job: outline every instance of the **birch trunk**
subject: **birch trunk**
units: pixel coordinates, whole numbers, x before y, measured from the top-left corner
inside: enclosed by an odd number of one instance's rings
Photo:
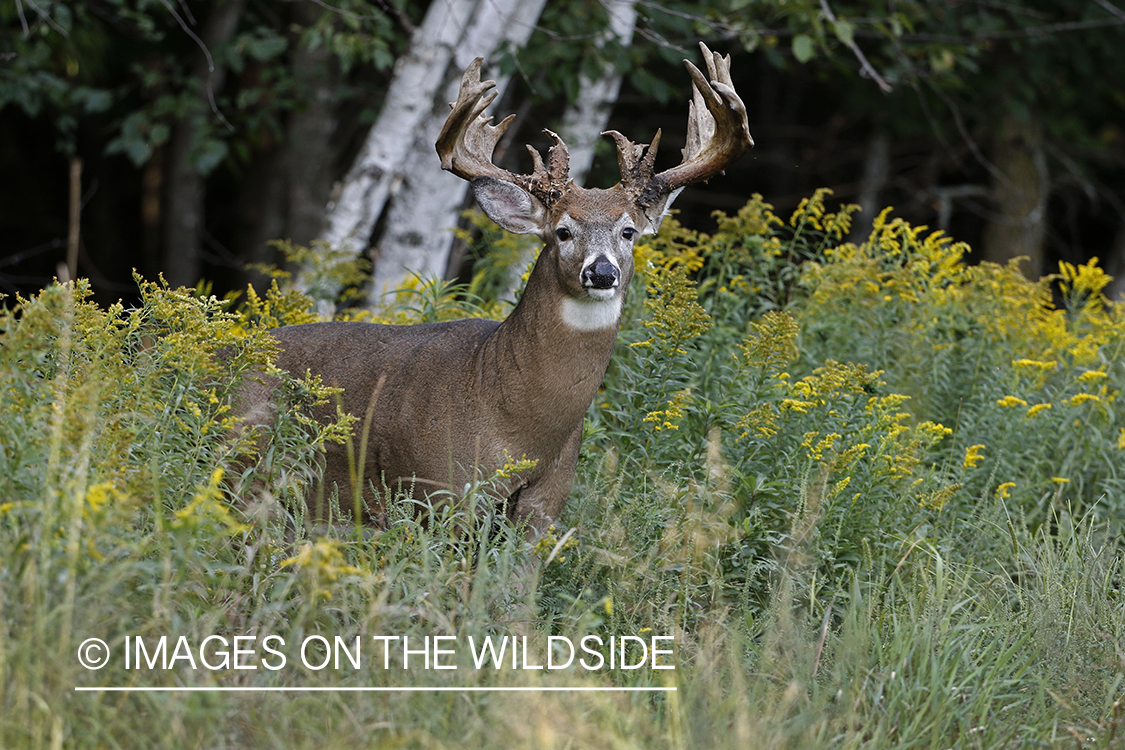
[[[381,235],[377,241],[370,302],[376,305],[384,293],[399,288],[411,273],[424,277],[444,277],[454,228],[468,189],[468,183],[440,169],[434,145],[449,112],[448,103],[456,99],[462,70],[477,56],[488,57],[504,43],[519,47],[527,42],[546,0],[482,0],[474,8],[457,41],[440,55],[435,55],[427,80],[441,84],[417,97],[414,105],[422,110],[404,148],[396,186]],[[497,77],[497,95],[502,97],[509,80]],[[364,226],[355,236],[360,237],[371,231]],[[385,203],[386,195],[375,198]],[[443,0],[435,0],[435,4],[445,5]]]

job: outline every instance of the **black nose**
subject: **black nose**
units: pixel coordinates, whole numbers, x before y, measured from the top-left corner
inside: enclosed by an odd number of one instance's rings
[[[609,260],[605,255],[597,257],[594,262],[584,268],[581,277],[584,286],[599,289],[612,289],[619,281],[619,271]]]

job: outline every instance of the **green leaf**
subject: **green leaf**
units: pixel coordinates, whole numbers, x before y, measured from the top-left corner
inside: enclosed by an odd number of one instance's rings
[[[854,36],[854,25],[847,21],[839,20],[834,25],[834,31],[838,39],[845,44],[850,46],[853,42]]]
[[[815,50],[814,43],[811,37],[805,34],[801,34],[794,37],[792,44],[792,50],[795,57],[800,63],[805,63],[812,59],[815,55]]]
[[[83,86],[78,86],[72,92],[72,97],[76,105],[80,106],[86,113],[96,113],[105,111],[111,106],[113,101],[111,93],[109,91]]]
[[[210,173],[228,154],[228,144],[224,141],[213,139],[208,139],[202,145],[192,160],[197,171],[204,176]]]
[[[246,44],[246,50],[247,54],[256,60],[263,62],[279,55],[285,51],[288,45],[287,41],[284,37],[278,36],[268,36],[249,39]]]

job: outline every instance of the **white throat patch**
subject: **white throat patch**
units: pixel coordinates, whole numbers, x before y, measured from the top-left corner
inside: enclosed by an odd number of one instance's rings
[[[611,298],[603,300],[591,299],[580,300],[566,297],[561,301],[560,312],[564,324],[573,329],[581,331],[603,330],[617,325],[620,317],[624,295],[615,295]]]

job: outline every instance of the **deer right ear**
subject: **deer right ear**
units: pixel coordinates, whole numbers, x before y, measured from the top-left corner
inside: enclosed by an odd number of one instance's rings
[[[539,200],[517,185],[487,176],[480,176],[471,180],[471,185],[477,200],[483,210],[494,222],[507,231],[519,234],[530,234],[538,232],[542,221],[546,214],[546,209]]]

